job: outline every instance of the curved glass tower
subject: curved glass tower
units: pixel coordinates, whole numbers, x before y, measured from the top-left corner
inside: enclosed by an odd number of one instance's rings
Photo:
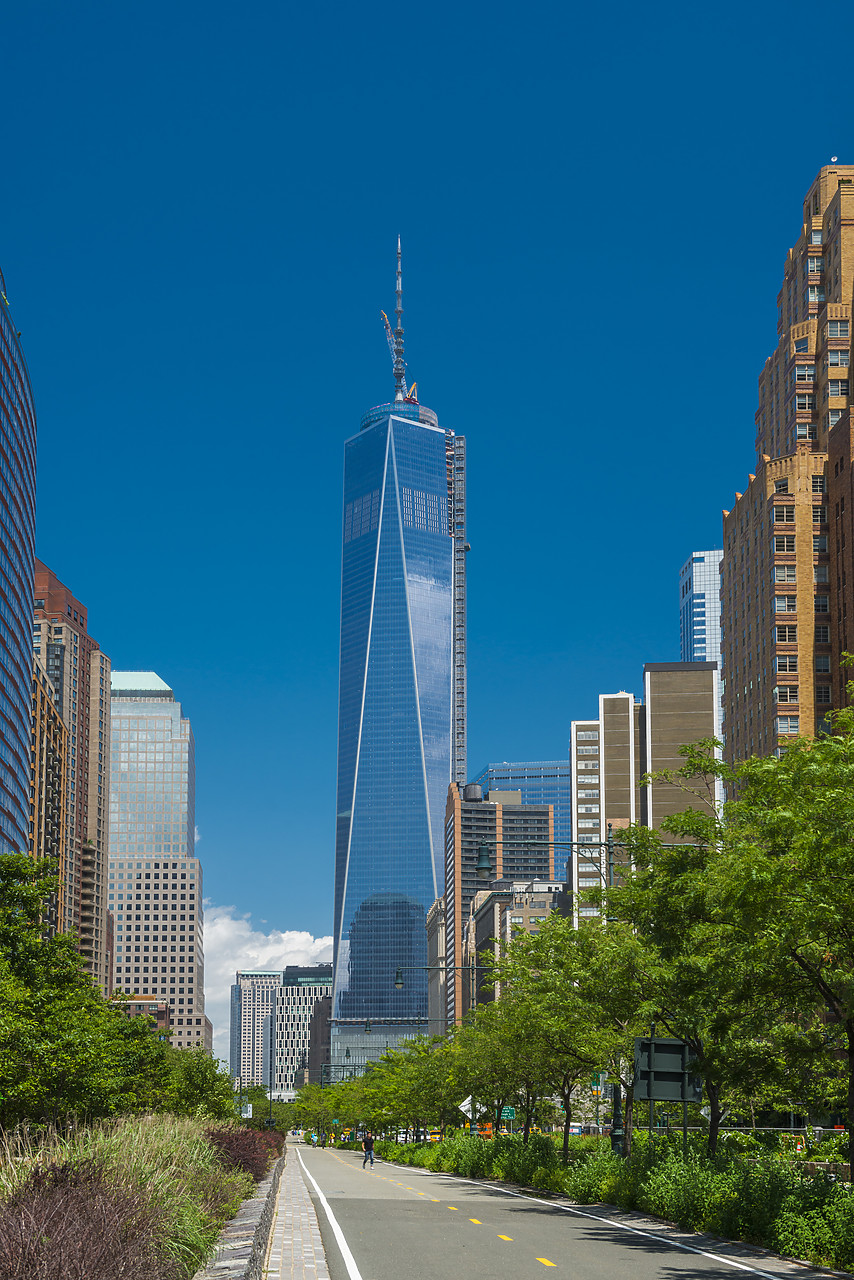
[[[427,1031],[426,912],[443,890],[445,808],[449,781],[465,767],[464,714],[465,620],[464,565],[464,440],[440,428],[435,414],[406,393],[401,376],[395,402],[377,406],[364,416],[359,434],[345,444],[335,908],[335,962],[333,996],[333,1061],[344,1060],[345,1047],[358,1050],[346,1060],[356,1065],[371,1044],[380,1047],[416,1030]],[[402,370],[402,332],[399,319],[394,341]],[[403,988],[394,986],[398,967],[403,972]]]
[[[0,531],[0,654],[3,669],[0,684],[0,852],[27,852],[30,841],[30,794],[33,663],[33,596],[35,521],[36,420],[29,377],[20,342],[10,314],[3,277],[0,272],[0,501],[3,516]]]

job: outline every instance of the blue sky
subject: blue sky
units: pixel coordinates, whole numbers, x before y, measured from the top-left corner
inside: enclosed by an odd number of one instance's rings
[[[174,686],[195,726],[198,818],[208,897],[258,932],[331,930],[342,455],[364,409],[391,394],[391,369],[378,311],[392,309],[395,235],[403,235],[407,360],[423,401],[469,440],[470,772],[489,760],[564,757],[570,719],[591,714],[599,691],[640,688],[642,663],[678,658],[678,569],[691,549],[719,545],[721,513],[752,468],[757,375],[775,340],[775,299],[805,190],[821,163],[854,159],[849,77],[836,73],[835,50],[849,47],[854,20],[841,5],[813,51],[804,51],[804,7],[795,4],[610,6],[472,4],[288,6],[268,3],[117,4],[31,0],[4,11],[2,270],[33,378],[39,421],[39,554],[89,607],[90,629],[119,668],[153,668]]]

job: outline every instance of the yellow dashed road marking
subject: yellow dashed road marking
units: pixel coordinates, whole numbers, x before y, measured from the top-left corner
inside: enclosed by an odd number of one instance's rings
[[[457,1207],[455,1206],[450,1206],[449,1204],[448,1208],[453,1211],[458,1211]]]
[[[469,1221],[473,1223],[478,1225],[482,1225],[481,1221],[470,1217]]]
[[[512,1242],[514,1238],[508,1237],[509,1236],[499,1234],[498,1238],[502,1239],[503,1240]]]
[[[555,1266],[558,1265],[545,1258],[537,1258],[536,1260],[540,1261],[543,1265],[548,1266]]]
[[[441,1202],[436,1198],[431,1198],[432,1202],[437,1203]]]

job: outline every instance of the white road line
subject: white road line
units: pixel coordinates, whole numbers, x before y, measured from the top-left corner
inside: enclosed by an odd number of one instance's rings
[[[318,1184],[305,1165],[301,1153],[297,1151],[297,1155],[304,1172],[314,1188],[322,1204],[334,1234],[351,1280],[362,1280],[360,1272],[341,1228],[327,1200]]]
[[[448,1173],[438,1173],[418,1168],[419,1173],[431,1177],[443,1177],[475,1187],[485,1187],[509,1196],[540,1204],[648,1238],[658,1243],[719,1262],[735,1269],[746,1271],[765,1280],[781,1280],[781,1277],[725,1256],[700,1249],[618,1221],[568,1206],[515,1192],[492,1182],[481,1182],[470,1179],[464,1179]],[[407,1168],[417,1168],[417,1166],[407,1166]]]

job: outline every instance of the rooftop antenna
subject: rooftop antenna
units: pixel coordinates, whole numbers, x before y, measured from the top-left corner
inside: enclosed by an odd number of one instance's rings
[[[407,392],[405,378],[406,366],[404,358],[404,333],[402,325],[402,283],[401,260],[401,242],[398,234],[397,249],[396,290],[396,304],[395,308],[396,322],[393,345],[393,368],[395,383],[395,402],[401,402],[406,398]]]

